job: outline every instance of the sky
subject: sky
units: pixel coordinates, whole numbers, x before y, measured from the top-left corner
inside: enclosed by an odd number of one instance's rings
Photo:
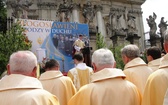
[[[157,26],[157,32],[159,32],[159,29],[158,24],[160,23],[161,17],[164,17],[164,21],[168,21],[168,0],[146,0],[144,4],[141,6],[143,12],[142,16],[143,14],[143,16],[144,32],[148,32],[150,29],[147,23],[146,18],[150,17],[148,16],[151,15],[153,16],[153,13],[154,11],[157,16],[156,20]],[[145,35],[146,39],[149,39],[149,34],[147,34]]]

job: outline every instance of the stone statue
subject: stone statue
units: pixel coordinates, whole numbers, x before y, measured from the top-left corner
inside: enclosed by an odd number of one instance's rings
[[[125,29],[127,28],[125,19],[124,18],[124,14],[123,9],[115,8],[111,8],[109,15],[110,17],[110,22],[112,29],[111,27],[112,31],[112,35],[126,35]]]
[[[157,26],[161,29],[160,30],[161,37],[165,37],[163,35],[166,30],[167,30],[167,25],[168,27],[167,21],[164,21],[164,17],[161,17],[161,20],[159,25]]]
[[[149,31],[150,39],[151,40],[149,40],[151,44],[151,46],[156,46],[156,35],[157,37],[156,33],[157,29],[157,25],[155,21],[157,17],[157,16],[154,12],[152,17],[150,14],[149,19],[148,18],[146,19],[148,24],[150,28],[150,33]]]
[[[27,16],[27,12],[29,9],[29,5],[30,7],[33,3],[33,0],[16,0],[16,1],[11,3],[10,5],[11,5],[13,11],[12,15],[16,18],[25,18],[23,19],[28,18]]]
[[[58,12],[59,10],[60,20],[62,22],[70,22],[70,15],[71,5],[68,4],[67,0],[63,0],[63,4],[60,4],[59,7]]]
[[[122,28],[120,19],[122,15],[114,11],[112,12],[110,12],[111,22],[113,31],[114,30],[120,30]]]
[[[111,25],[108,21],[106,24],[106,29],[107,35],[110,35],[111,37],[112,33],[111,30],[112,32],[111,27]]]
[[[87,4],[84,4],[83,9],[83,15],[85,19],[85,23],[89,24],[92,23],[95,16],[95,11],[90,1],[88,1]]]
[[[150,14],[149,19],[148,18],[146,19],[150,28],[150,36],[152,36],[156,35],[157,27],[155,20],[156,20],[157,16],[154,12],[153,14],[153,18]]]
[[[167,21],[164,21],[164,17],[161,17],[161,20],[158,26],[160,28],[161,42],[161,46],[163,51],[164,49],[163,45],[164,39],[164,33],[167,29],[168,23],[167,25]]]
[[[128,34],[128,35],[132,35],[132,36],[136,34],[137,34],[136,21],[135,20],[136,18],[133,14],[129,13],[127,15],[127,20],[128,18],[127,22]]]

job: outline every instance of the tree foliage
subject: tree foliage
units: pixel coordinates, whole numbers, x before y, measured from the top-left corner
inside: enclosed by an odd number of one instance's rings
[[[0,0],[0,32],[1,32],[5,33],[7,28],[7,12],[5,2],[5,0]]]
[[[0,16],[2,19],[6,19],[7,15],[6,5],[5,4],[5,0],[0,0]]]
[[[0,41],[1,45],[0,50],[0,65],[1,63],[0,70],[0,74],[4,71],[6,70],[6,66],[8,62],[10,55],[14,52],[21,50],[29,50],[31,47],[31,43],[28,39],[26,35],[24,35],[25,30],[19,23],[15,23],[15,25],[14,23],[10,30],[6,30],[8,31],[4,34],[1,33],[0,36]]]
[[[108,48],[113,52],[115,60],[116,60],[116,68],[122,69],[123,71],[124,65],[124,64],[122,60],[121,53],[121,51],[120,51],[122,47],[125,47],[123,46],[118,46],[114,48],[110,47],[112,48]],[[100,34],[98,33],[96,36],[96,47],[97,49],[104,48],[107,46],[105,42],[104,41],[104,37]]]
[[[99,33],[97,33],[96,36],[96,47],[97,49],[104,48],[106,47],[106,43],[104,41],[104,37]]]
[[[110,49],[113,53],[116,61],[116,68],[122,69],[123,71],[124,67],[124,64],[122,60],[121,51],[121,49],[125,46],[118,46],[114,48],[110,48]]]

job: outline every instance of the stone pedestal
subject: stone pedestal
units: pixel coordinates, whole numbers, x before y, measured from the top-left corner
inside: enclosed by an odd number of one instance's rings
[[[150,35],[150,39],[147,41],[149,41],[151,46],[156,46],[156,35]]]
[[[161,51],[164,51],[164,41],[163,37],[160,37],[160,39]]]
[[[160,37],[158,38],[156,38],[156,46],[162,50],[162,42]]]
[[[142,37],[138,36],[134,36],[133,41],[134,44],[138,46],[140,46],[139,39]]]
[[[136,34],[132,35],[128,35],[126,39],[126,40],[130,42],[130,44],[134,44],[138,46],[139,46],[139,42],[140,36],[139,36]]]
[[[113,46],[114,47],[120,46],[124,45],[124,43],[126,35],[115,35],[109,38],[112,40]]]

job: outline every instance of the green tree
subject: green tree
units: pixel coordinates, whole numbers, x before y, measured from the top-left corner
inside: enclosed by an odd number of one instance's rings
[[[25,30],[19,23],[15,23],[15,25],[14,23],[10,30],[6,30],[8,31],[4,34],[0,34],[0,41],[1,45],[0,50],[0,65],[1,63],[0,70],[0,75],[6,70],[6,66],[8,62],[9,58],[12,53],[17,51],[20,50],[29,50],[31,47],[32,46],[30,41],[28,39],[26,35],[24,35]]]
[[[0,0],[0,32],[6,33],[4,32],[6,32],[7,22],[7,12],[5,2],[5,0]]]
[[[143,62],[148,63],[146,54],[146,50],[143,54],[143,52],[141,52],[140,57],[145,61]]]
[[[124,67],[124,64],[122,60],[121,51],[121,49],[125,46],[118,46],[114,48],[110,48],[110,49],[113,53],[116,61],[116,68],[122,69],[123,71]]]
[[[121,51],[120,51],[122,47],[125,47],[123,46],[118,46],[114,48],[110,47],[112,48],[108,48],[113,52],[115,60],[116,60],[116,68],[122,69],[123,71],[124,65],[124,64],[122,60],[121,53]],[[97,49],[104,48],[106,47],[106,43],[104,41],[104,37],[99,33],[97,34],[96,35],[96,47]]]
[[[99,33],[97,33],[96,36],[96,47],[97,49],[104,48],[106,47],[106,43],[104,41],[104,37]]]
[[[7,15],[6,5],[5,4],[5,0],[0,0],[0,16],[2,19],[6,19]]]

